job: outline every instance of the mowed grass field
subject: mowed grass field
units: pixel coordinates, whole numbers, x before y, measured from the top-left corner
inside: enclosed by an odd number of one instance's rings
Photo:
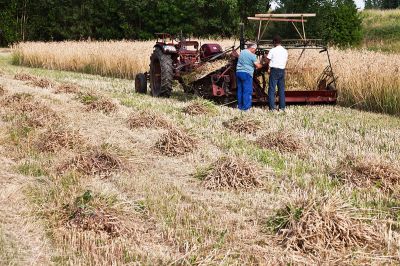
[[[400,196],[400,118],[393,116],[365,112],[337,106],[306,106],[292,107],[285,113],[272,113],[260,107],[244,114],[235,109],[221,106],[174,91],[170,100],[135,94],[131,80],[68,72],[15,66],[10,53],[1,53],[0,58],[0,191],[0,262],[4,265],[286,265],[396,265],[400,263],[399,244]]]
[[[137,73],[149,71],[149,59],[153,49],[154,41],[138,42],[119,41],[117,42],[73,42],[51,43],[22,43],[13,47],[13,62],[18,65],[43,68],[48,69],[63,70],[93,74],[112,77],[133,79]],[[400,54],[389,54],[364,50],[347,50],[331,49],[330,53],[333,69],[337,77],[337,87],[340,93],[339,105],[370,111],[400,115]],[[289,89],[294,90],[315,89],[318,78],[328,64],[327,55],[323,53],[307,50],[298,62],[301,50],[292,50],[290,53],[287,84]],[[204,40],[201,42],[219,42],[225,48],[235,45],[234,40]]]

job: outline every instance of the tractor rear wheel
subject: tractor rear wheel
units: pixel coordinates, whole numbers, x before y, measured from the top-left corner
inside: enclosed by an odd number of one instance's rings
[[[157,97],[169,97],[171,96],[173,80],[173,63],[172,59],[170,55],[166,54],[159,48],[155,48],[150,58],[150,84],[151,92],[152,96]]]
[[[145,94],[147,93],[147,79],[145,74],[141,73],[140,73],[136,75],[135,80],[135,91],[136,93]]]

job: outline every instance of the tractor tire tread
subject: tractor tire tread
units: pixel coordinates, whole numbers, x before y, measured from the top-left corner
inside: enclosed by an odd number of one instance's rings
[[[159,48],[155,48],[152,55],[151,56],[151,62],[153,62],[153,60],[159,60],[161,69],[161,85],[158,92],[157,93],[156,88],[153,87],[153,82],[150,82],[151,90],[153,96],[158,97],[170,97],[172,92],[173,78],[174,80],[173,73],[173,62],[171,56],[163,53],[163,51]],[[150,69],[152,69],[152,63],[150,63]]]

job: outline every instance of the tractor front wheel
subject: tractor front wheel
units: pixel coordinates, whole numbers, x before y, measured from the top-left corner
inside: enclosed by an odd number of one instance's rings
[[[173,63],[172,59],[170,55],[166,54],[159,48],[155,48],[150,58],[150,84],[151,92],[152,96],[157,97],[169,97],[171,96],[173,80]]]

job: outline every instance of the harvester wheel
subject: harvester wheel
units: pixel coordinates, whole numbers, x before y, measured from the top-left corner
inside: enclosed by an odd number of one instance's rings
[[[159,48],[155,48],[153,53],[150,59],[150,84],[151,92],[152,96],[157,97],[170,97],[172,91],[173,77],[173,63],[172,59],[170,55],[166,54]]]
[[[141,73],[140,73],[136,75],[135,80],[135,89],[136,93],[145,94],[147,93],[147,79],[145,74]]]

